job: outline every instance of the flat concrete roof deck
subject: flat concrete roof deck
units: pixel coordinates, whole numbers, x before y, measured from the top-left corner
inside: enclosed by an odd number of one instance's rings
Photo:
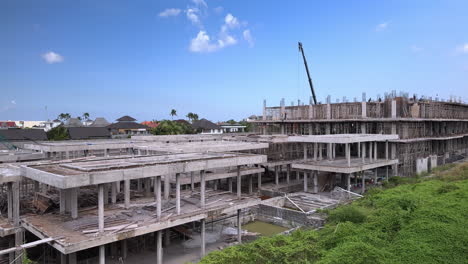
[[[15,151],[0,151],[0,163],[17,162],[24,161],[39,160],[44,158],[45,157],[44,153],[36,152],[29,150],[22,150],[18,151],[14,150]]]
[[[141,198],[137,200],[132,200],[131,208],[125,209],[123,204],[110,205],[105,207],[105,228],[109,228],[129,225],[130,228],[115,231],[115,229],[99,234],[97,232],[86,234],[82,231],[97,229],[98,221],[96,208],[82,208],[79,212],[79,219],[73,220],[68,216],[51,213],[43,215],[34,215],[23,217],[22,222],[23,227],[41,239],[49,237],[64,237],[51,245],[61,252],[67,254],[117,241],[146,234],[210,217],[216,217],[228,213],[234,213],[238,210],[261,204],[261,200],[254,196],[243,196],[239,201],[235,193],[228,193],[224,191],[215,191],[211,189],[206,189],[206,208],[200,208],[199,189],[193,193],[188,190],[181,191],[181,214],[177,216],[174,208],[175,203],[174,199],[163,202],[161,219],[157,220],[154,204],[154,198]]]
[[[0,166],[0,184],[5,183],[21,181],[22,177],[20,173],[20,169],[18,166],[4,165],[5,166]]]
[[[208,142],[193,142],[171,143],[152,144],[147,146],[143,145],[136,146],[135,148],[140,150],[161,151],[176,153],[201,152],[205,152],[207,151],[214,152],[221,152],[242,151],[247,150],[266,149],[269,147],[268,143],[243,142],[235,141],[210,141]]]
[[[362,158],[351,158],[351,166],[348,166],[347,159],[340,159],[328,160],[326,159],[318,161],[310,160],[304,160],[301,162],[295,163],[290,166],[294,169],[317,171],[332,172],[349,174],[371,169],[398,164],[398,159],[388,159],[390,160],[383,159],[371,160],[367,159],[363,162]]]
[[[46,152],[59,152],[72,151],[95,150],[110,149],[133,148],[137,144],[141,142],[133,140],[110,139],[105,140],[82,140],[72,141],[50,142],[45,142],[30,144],[25,144],[23,148],[27,149]]]
[[[328,135],[313,135],[291,136],[288,138],[288,142],[293,142],[316,143],[333,143],[342,144],[363,142],[367,142],[384,141],[400,139],[398,135],[390,134],[330,134]]]
[[[107,159],[80,161],[72,161],[52,164],[32,165],[23,165],[22,170],[25,177],[62,189],[107,183],[119,181],[143,178],[180,173],[186,173],[188,172],[235,166],[259,164],[266,162],[266,155],[259,155],[239,153],[184,153],[178,154],[143,156],[121,159]]]

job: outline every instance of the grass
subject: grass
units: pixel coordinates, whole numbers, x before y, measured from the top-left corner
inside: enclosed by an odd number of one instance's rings
[[[325,211],[329,214],[327,224],[321,231],[307,230],[299,230],[288,236],[280,235],[261,238],[253,242],[235,246],[208,254],[200,263],[206,264],[223,263],[318,263],[322,264],[345,263],[468,263],[468,163],[453,165],[444,165],[432,171],[433,176],[428,178],[418,177],[410,179],[404,178],[396,178],[389,182],[385,189],[374,189],[365,197],[349,205],[339,207],[335,210]]]

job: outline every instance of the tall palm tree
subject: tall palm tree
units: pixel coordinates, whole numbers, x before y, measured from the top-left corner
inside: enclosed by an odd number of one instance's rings
[[[198,114],[195,114],[194,112],[193,117],[193,121],[198,121],[199,119],[199,118]]]
[[[185,116],[190,120],[188,121],[192,122],[194,114],[191,112],[190,112]]]
[[[172,109],[170,113],[172,120],[174,116],[177,116],[177,113],[175,109]]]

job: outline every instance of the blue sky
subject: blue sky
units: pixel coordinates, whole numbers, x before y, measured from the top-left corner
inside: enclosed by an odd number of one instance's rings
[[[297,47],[297,42],[302,40],[319,101],[331,94],[333,102],[345,96],[351,100],[365,92],[371,97],[393,90],[447,98],[452,94],[468,100],[468,1],[406,1],[246,1],[197,0],[149,1],[40,1],[6,0],[0,2],[0,120],[41,120],[55,117],[63,111],[76,116],[88,111],[92,117],[102,116],[111,121],[125,114],[133,115],[138,121],[169,118],[169,112],[173,107],[182,118],[190,111],[214,121],[244,118],[252,114],[261,114],[263,98],[267,100],[267,105],[278,105],[282,97],[288,103],[299,100],[308,100],[310,94],[304,69]]]

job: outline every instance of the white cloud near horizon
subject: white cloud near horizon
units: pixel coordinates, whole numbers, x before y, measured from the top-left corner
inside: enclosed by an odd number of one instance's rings
[[[210,37],[205,31],[201,30],[202,31],[199,31],[196,37],[192,39],[190,45],[189,50],[193,52],[197,52],[204,53],[216,51],[219,47],[216,44],[212,43]]]
[[[205,7],[205,8],[208,7],[207,3],[203,0],[192,0],[192,1],[195,5]]]
[[[169,8],[159,13],[160,18],[161,17],[165,17],[178,16],[181,12],[183,10],[176,8]]]
[[[225,18],[225,25],[230,28],[233,29],[239,27],[239,23],[238,19],[231,14],[232,13],[228,13]]]
[[[387,29],[390,23],[391,22],[383,22],[385,23],[378,24],[375,29],[378,32],[383,31]]]
[[[50,51],[41,55],[44,60],[49,64],[60,63],[64,61],[64,60],[63,56],[59,54],[52,51]]]

